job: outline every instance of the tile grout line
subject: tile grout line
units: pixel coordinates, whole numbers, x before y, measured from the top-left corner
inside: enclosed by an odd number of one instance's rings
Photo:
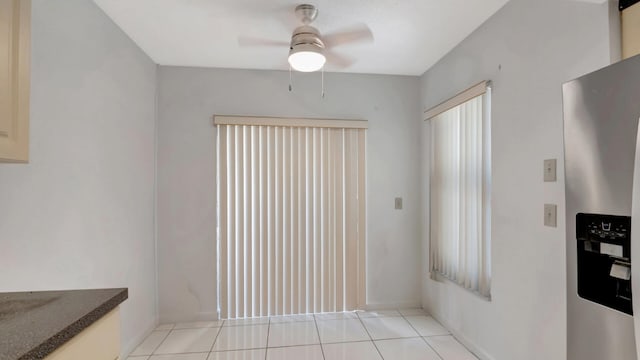
[[[425,337],[422,337],[422,340],[426,343],[428,347],[432,349],[434,352],[439,358],[444,360],[444,357],[428,342]]]
[[[324,355],[324,350],[321,338],[320,339],[319,329],[316,316],[314,313],[313,318],[313,319],[318,337],[318,339],[320,347],[323,360],[326,360],[325,353]]]
[[[228,327],[240,327],[247,326],[264,325],[268,325],[270,322],[270,318],[268,317],[264,317],[267,318],[269,321],[262,323],[249,323],[233,324],[230,323],[225,325]],[[248,318],[251,319],[257,319],[255,318]],[[231,319],[234,320],[239,320],[237,319]]]
[[[271,324],[271,317],[268,317],[268,328],[266,341],[265,346],[265,352],[264,359],[267,360],[269,345],[269,340]]]
[[[454,334],[439,334],[437,335],[433,335],[423,336],[421,337],[427,338],[444,337],[451,337],[455,339],[455,340],[459,342],[456,337],[452,335]]]
[[[440,334],[436,335],[420,336],[427,344],[430,348],[432,348],[437,355],[441,357],[441,359],[444,359],[427,340],[427,338],[442,337],[451,337],[463,346],[464,349],[466,350],[477,359],[479,359],[479,357],[464,345],[452,334],[450,330],[445,327],[429,314],[423,314],[426,316],[430,317],[444,328],[447,330],[448,334]],[[411,315],[409,316],[413,316],[415,315]]]
[[[197,351],[164,354],[156,354],[156,352],[172,332],[176,331],[185,330],[210,329],[217,328],[218,330],[214,339],[214,345],[222,328],[222,325],[218,327],[210,327],[190,328],[186,328],[176,329],[174,328],[170,329],[163,339],[154,349],[150,355],[141,355],[144,356],[148,356],[149,358],[156,355],[162,356],[165,355],[179,355],[184,354],[201,353],[205,353],[205,352]],[[213,343],[211,347],[207,354],[212,353]],[[153,330],[156,331],[158,330]]]
[[[414,339],[422,337],[420,336],[414,336],[412,337],[398,337],[386,338],[376,339],[372,341],[375,341],[398,340],[407,339]],[[352,343],[367,342],[372,340],[368,340],[364,339],[366,340],[361,340],[341,341],[327,342],[324,344],[339,344]]]
[[[149,358],[154,355],[155,355],[155,353],[168,337],[171,333],[172,331],[173,333],[173,328],[170,330],[169,330],[165,336],[166,337],[163,337],[162,341],[158,343],[158,344],[154,349],[149,356]]]
[[[218,330],[209,351],[209,356],[208,354],[207,359],[210,357],[211,352],[213,352],[213,349],[222,330],[226,321],[227,320],[223,320],[222,323],[218,329]]]
[[[369,331],[366,327],[359,314],[356,314],[359,321],[365,330],[365,331],[371,340],[372,345],[373,344],[381,359],[384,360],[384,357],[378,347],[374,340]]]
[[[274,346],[268,348],[270,349],[288,348],[295,347],[304,347],[316,345],[322,345],[319,343],[313,343],[309,344],[304,344],[290,345]],[[368,342],[371,340],[358,340],[354,341],[347,341],[329,342],[321,343],[327,345],[342,344],[353,343]],[[419,337],[413,337],[411,338],[401,338],[383,339],[380,340],[391,340],[410,339],[414,339]],[[226,350],[222,351],[217,351],[219,352],[230,351],[236,351],[234,350]],[[253,349],[265,349],[263,348],[250,348]]]
[[[441,360],[445,360],[444,359],[433,347],[432,345],[427,342],[425,337],[421,335],[419,331],[414,327],[408,319],[406,319],[405,315],[400,312],[401,315],[414,330],[420,337],[427,346],[434,351],[434,352]]]
[[[243,349],[231,349],[215,351],[209,351],[212,352],[216,352],[220,353],[229,352],[243,351],[250,350],[262,350],[282,348],[300,347],[307,346],[320,345],[320,343],[313,343],[311,344],[303,344],[289,345],[275,346],[271,346],[259,347],[254,347]],[[304,321],[297,321],[285,323],[261,324],[256,324],[242,325],[245,326],[261,326],[285,324],[300,323],[306,322],[310,323],[314,321],[311,320]],[[231,327],[232,328],[237,326],[229,325],[227,328]],[[268,330],[268,338],[270,335],[270,330]],[[199,352],[187,352],[190,353],[201,353]],[[318,331],[317,326],[316,327],[316,331]],[[343,343],[342,341],[337,343]],[[177,354],[182,354],[181,352]]]
[[[270,323],[270,328],[272,324],[273,325],[278,326],[283,326],[296,324],[309,323],[314,322],[316,333],[318,336],[318,343],[308,343],[298,344],[286,345],[270,346],[267,344],[266,348],[270,349],[281,348],[297,347],[308,346],[319,345],[320,343],[319,336],[319,332],[317,326],[317,324],[315,324],[315,320],[306,320],[304,321],[294,321],[277,323]]]

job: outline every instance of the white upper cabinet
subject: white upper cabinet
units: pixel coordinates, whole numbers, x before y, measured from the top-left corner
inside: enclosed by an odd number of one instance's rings
[[[29,144],[29,112],[30,58],[30,20],[31,0],[0,0],[0,162],[28,162]]]
[[[636,3],[624,9],[621,14],[622,49],[622,58],[625,59],[640,54],[640,3]]]

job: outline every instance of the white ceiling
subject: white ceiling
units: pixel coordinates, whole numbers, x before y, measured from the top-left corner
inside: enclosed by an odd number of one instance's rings
[[[288,47],[239,47],[238,37],[255,37],[288,42],[295,27],[299,25],[293,11],[301,0],[94,0],[156,63],[163,65],[257,69],[274,69],[287,70]],[[326,70],[357,73],[420,75],[435,63],[505,4],[507,0],[315,0],[311,4],[318,6],[319,14],[313,25],[325,34],[365,23],[369,26],[375,38],[375,42],[337,47],[334,52],[356,60],[354,64],[339,70],[327,63]]]

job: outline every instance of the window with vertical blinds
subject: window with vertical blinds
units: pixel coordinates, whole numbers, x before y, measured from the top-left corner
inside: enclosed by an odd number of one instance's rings
[[[483,82],[427,112],[427,118],[430,124],[431,142],[430,205],[430,256],[431,272],[445,277],[474,292],[490,298],[491,268],[490,253],[490,88]]]
[[[365,159],[366,121],[225,117],[214,118],[217,131],[218,273],[220,314],[221,318],[234,318],[353,310],[364,304],[365,264]]]

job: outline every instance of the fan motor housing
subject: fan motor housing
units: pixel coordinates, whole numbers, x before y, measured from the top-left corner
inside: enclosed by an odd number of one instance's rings
[[[312,45],[317,47],[320,49],[324,49],[325,45],[321,38],[319,31],[315,28],[309,25],[305,25],[299,27],[295,29],[291,39],[290,49],[294,49],[294,47],[301,45]]]

